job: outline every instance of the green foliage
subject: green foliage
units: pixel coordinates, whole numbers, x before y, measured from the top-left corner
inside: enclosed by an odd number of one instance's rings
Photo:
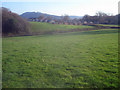
[[[3,62],[3,88],[84,88],[82,87],[88,88],[107,88],[118,87],[118,35],[117,30],[109,30],[105,29],[107,30],[99,30],[82,32],[64,33],[65,34],[49,35],[31,36],[23,37],[19,37],[3,38],[3,52],[2,50],[3,59],[2,64]]]

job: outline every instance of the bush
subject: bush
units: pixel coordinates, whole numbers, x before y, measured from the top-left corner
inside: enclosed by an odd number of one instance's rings
[[[21,17],[15,13],[12,12],[6,8],[2,7],[2,34],[5,35],[10,35],[8,34],[17,35],[26,35],[30,33],[30,24],[25,20]]]

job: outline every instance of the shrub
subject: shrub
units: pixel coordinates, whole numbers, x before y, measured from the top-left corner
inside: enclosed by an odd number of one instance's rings
[[[15,13],[12,12],[6,8],[2,7],[2,31],[3,35],[9,35],[9,33],[12,33],[12,35],[25,35],[30,33],[30,24],[25,20],[21,17]]]

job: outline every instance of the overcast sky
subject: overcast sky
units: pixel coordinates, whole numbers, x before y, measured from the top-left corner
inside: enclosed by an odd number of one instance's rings
[[[101,11],[107,13],[113,14],[114,15],[118,14],[118,1],[120,0],[25,0],[27,1],[23,0],[5,0],[3,1],[2,2],[2,6],[8,8],[12,11],[16,13],[21,14],[25,12],[39,12],[51,14],[56,15],[65,15],[63,14],[71,15],[82,16],[86,14],[93,15],[95,15],[96,12]]]

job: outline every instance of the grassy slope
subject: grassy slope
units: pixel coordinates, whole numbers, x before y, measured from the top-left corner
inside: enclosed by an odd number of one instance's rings
[[[99,26],[104,26],[115,27],[120,27],[119,25],[114,25],[102,24],[95,24]]]
[[[31,31],[32,29],[32,33],[48,33],[46,32],[50,33],[48,32],[62,31],[67,31],[73,29],[77,29],[90,28],[94,28],[92,26],[88,26],[82,25],[78,26],[80,25],[66,25],[52,24],[48,23],[34,22],[30,22],[31,24],[31,29],[32,27]]]
[[[21,37],[3,38],[3,87],[35,87],[35,88],[42,87],[49,87],[47,88],[56,87],[60,88],[65,87],[100,87],[118,87],[118,54],[118,37],[117,30],[98,30],[100,31],[78,32],[70,33],[54,35],[29,36],[25,37]]]

